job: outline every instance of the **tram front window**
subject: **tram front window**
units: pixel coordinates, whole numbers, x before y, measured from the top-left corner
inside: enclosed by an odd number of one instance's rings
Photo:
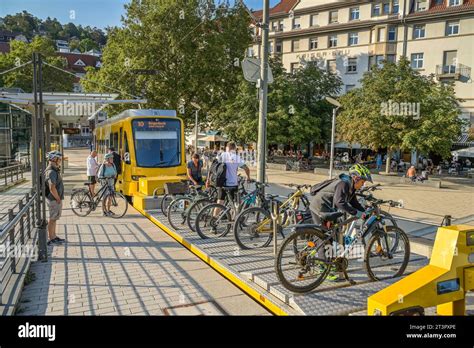
[[[154,168],[161,167],[171,167],[181,165],[180,138],[180,123],[178,120],[160,119],[144,119],[142,120],[134,120],[133,125],[134,141],[137,166],[142,167]]]

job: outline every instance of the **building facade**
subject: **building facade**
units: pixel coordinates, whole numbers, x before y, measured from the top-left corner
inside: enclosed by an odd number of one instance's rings
[[[454,81],[456,96],[460,101],[461,117],[474,125],[474,86],[471,75],[471,70],[474,66],[474,0],[391,0],[377,1],[361,0],[357,1],[317,0],[283,0],[270,10],[270,54],[280,56],[285,69],[290,72],[302,66],[308,61],[317,61],[320,67],[339,74],[344,84],[342,94],[359,85],[363,74],[376,64],[380,64],[383,60],[396,61],[405,55],[410,61],[413,68],[427,75],[434,74],[439,81]],[[249,50],[248,56],[259,56],[261,48],[260,29],[253,24],[253,29],[256,38],[255,43]],[[258,11],[253,13],[257,20],[261,19],[262,12]]]

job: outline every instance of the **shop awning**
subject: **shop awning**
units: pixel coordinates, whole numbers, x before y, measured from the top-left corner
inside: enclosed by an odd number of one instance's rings
[[[342,142],[336,142],[334,146],[335,148],[339,148],[356,149],[368,149],[368,148],[358,143],[351,144],[351,143],[340,141]]]
[[[454,151],[450,152],[454,155],[456,154],[460,157],[470,157],[474,158],[474,147],[469,147],[471,148],[467,148]]]
[[[208,135],[202,138],[199,138],[199,141],[212,142],[223,142],[227,141],[227,139],[221,136],[217,135]]]
[[[453,145],[458,146],[474,146],[474,141],[470,140],[469,138],[469,134],[462,134],[454,143],[453,141]]]

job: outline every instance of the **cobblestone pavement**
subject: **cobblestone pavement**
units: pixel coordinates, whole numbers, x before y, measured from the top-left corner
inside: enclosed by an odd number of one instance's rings
[[[34,262],[30,268],[37,278],[24,288],[20,302],[18,314],[23,315],[244,315],[269,315],[269,312],[161,230],[130,206],[125,217],[117,220],[101,217],[98,211],[83,219],[74,215],[66,198],[62,217],[58,225],[58,236],[68,239],[66,243],[49,247],[49,257],[47,262]],[[66,150],[69,157],[69,168],[65,172],[66,192],[73,187],[81,187],[85,177],[85,150]]]

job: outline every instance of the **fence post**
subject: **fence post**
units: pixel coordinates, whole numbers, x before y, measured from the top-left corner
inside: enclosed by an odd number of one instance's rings
[[[20,165],[16,166],[16,170],[17,182],[19,179],[19,166]]]
[[[14,250],[15,249],[11,250],[11,249],[6,252],[9,253],[10,251],[14,251],[12,252],[11,253],[11,267],[12,273],[16,273],[16,260]],[[10,248],[15,248],[15,241],[14,237],[15,227],[13,225],[9,232],[10,242]],[[13,220],[14,216],[13,209],[8,209],[8,220],[9,222]]]
[[[30,215],[31,207],[29,206],[26,213],[27,221],[27,232],[28,240],[31,239],[31,219]],[[30,199],[29,193],[26,193],[25,198],[26,203],[28,206]]]
[[[20,239],[22,247],[25,243],[24,232],[24,213],[20,218]],[[22,209],[24,208],[23,199],[20,199],[18,203],[19,207],[19,211],[21,214]]]
[[[4,175],[6,176],[4,176],[5,180],[5,186],[6,188],[8,184],[7,179],[8,173],[8,169],[5,169]]]

